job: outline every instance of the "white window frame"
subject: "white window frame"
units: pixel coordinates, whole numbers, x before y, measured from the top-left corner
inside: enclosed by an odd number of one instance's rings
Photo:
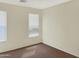
[[[6,29],[6,31],[4,32],[6,32],[4,36],[6,36],[1,40],[0,41],[0,42],[4,42],[7,41],[7,13],[6,11],[1,11],[0,9],[0,15],[2,13],[3,14],[5,18],[4,17],[5,21],[4,19],[5,23],[4,21],[5,25],[1,25],[4,26]],[[1,39],[1,38],[0,37],[0,39]]]
[[[38,37],[40,35],[39,31],[40,25],[40,20],[39,22],[40,18],[39,14],[29,13],[28,16],[28,33],[29,31],[28,36],[30,38]],[[38,22],[37,28],[38,26],[37,31],[39,32],[32,34],[30,32],[30,28],[29,24],[30,26],[29,22],[30,24],[29,20],[31,20],[30,17],[30,16],[34,17],[32,16],[37,16],[37,21],[38,19],[37,23]]]

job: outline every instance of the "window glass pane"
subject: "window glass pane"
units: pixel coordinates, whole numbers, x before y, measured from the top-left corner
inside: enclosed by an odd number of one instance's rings
[[[39,36],[39,15],[37,14],[29,14],[29,37],[34,37]]]
[[[7,13],[4,11],[0,11],[0,43],[2,41],[6,41],[7,39]]]

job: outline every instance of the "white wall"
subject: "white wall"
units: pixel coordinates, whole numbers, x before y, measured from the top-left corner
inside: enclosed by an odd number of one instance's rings
[[[57,48],[64,51],[79,57],[79,0],[74,0],[71,2],[56,6],[43,10],[43,41],[44,43],[56,48]]]
[[[28,19],[28,13],[35,13],[40,15],[40,23],[41,25],[41,11],[36,9],[30,8],[20,7],[13,5],[6,4],[0,3],[0,10],[5,11],[7,11],[8,15],[7,19],[8,17],[7,21],[8,29],[7,27],[8,31],[7,35],[8,35],[7,41],[3,42],[0,42],[0,53],[3,52],[15,49],[28,46],[31,45],[39,43],[43,40],[40,38],[42,38],[41,34],[39,37],[34,38],[30,39],[32,38],[28,38],[28,21],[27,23]],[[41,28],[42,26],[40,25],[40,35],[41,33]]]

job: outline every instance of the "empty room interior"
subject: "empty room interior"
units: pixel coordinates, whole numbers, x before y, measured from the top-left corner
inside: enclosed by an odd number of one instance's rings
[[[79,0],[0,0],[0,58],[78,58],[79,56]]]

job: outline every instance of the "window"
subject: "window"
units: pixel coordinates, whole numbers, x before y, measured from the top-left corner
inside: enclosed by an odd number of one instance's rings
[[[39,36],[39,15],[37,14],[29,14],[29,37],[35,37]]]
[[[8,40],[7,39],[7,13],[4,11],[0,11],[0,42]]]

